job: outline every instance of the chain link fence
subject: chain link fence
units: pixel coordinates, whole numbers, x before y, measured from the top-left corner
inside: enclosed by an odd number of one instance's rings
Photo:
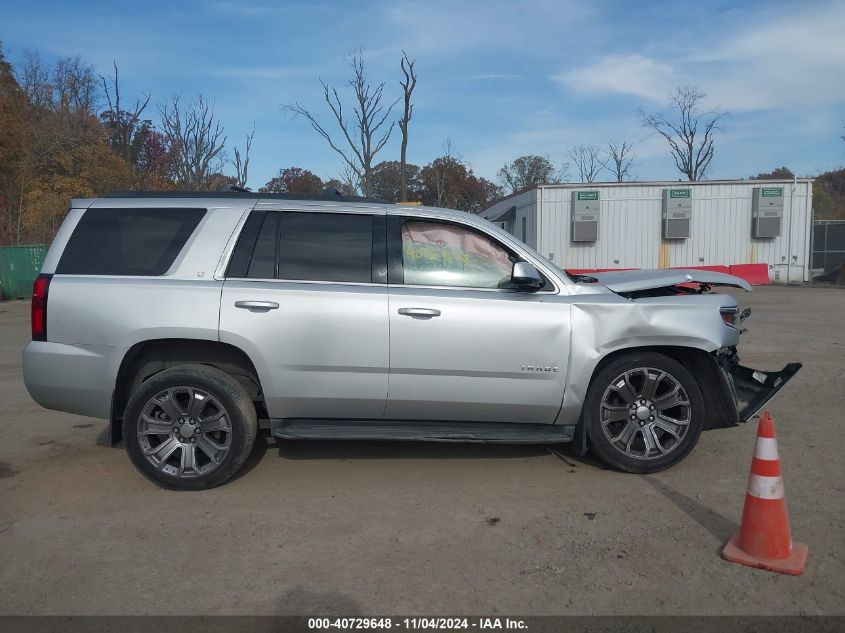
[[[845,261],[845,220],[819,220],[814,222],[813,233],[812,260],[812,269],[818,274],[826,274],[839,269]]]

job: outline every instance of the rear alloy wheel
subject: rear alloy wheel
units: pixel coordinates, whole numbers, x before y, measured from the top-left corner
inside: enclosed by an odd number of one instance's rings
[[[185,365],[162,371],[143,383],[129,401],[124,418],[124,436],[130,457],[137,468],[150,479],[165,488],[197,490],[215,486],[227,481],[240,467],[254,446],[257,424],[254,406],[243,388],[229,375],[212,367],[197,365]]]
[[[627,354],[612,361],[598,372],[591,384],[587,402],[587,431],[594,452],[608,464],[629,472],[642,473],[656,472],[672,466],[689,454],[698,441],[702,427],[703,403],[699,388],[689,371],[676,361],[661,354],[645,352]]]

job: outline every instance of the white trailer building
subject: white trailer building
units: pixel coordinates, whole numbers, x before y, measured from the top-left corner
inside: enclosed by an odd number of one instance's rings
[[[739,180],[684,182],[587,183],[538,185],[507,197],[482,212],[482,216],[498,224],[564,269],[583,270],[645,268],[716,267],[763,263],[768,266],[769,279],[775,282],[808,282],[812,213],[812,179],[790,180]]]

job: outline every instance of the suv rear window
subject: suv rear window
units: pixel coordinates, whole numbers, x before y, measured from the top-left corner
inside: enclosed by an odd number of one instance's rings
[[[182,208],[158,208],[122,209],[88,209],[75,228],[62,254],[56,270],[58,274],[115,275],[130,276],[159,276],[165,274],[205,214],[206,209]]]

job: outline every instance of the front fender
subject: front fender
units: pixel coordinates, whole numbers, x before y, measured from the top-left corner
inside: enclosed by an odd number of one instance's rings
[[[718,308],[737,304],[732,297],[725,295],[692,295],[676,298],[653,298],[634,301],[621,299],[615,295],[598,295],[572,304],[572,335],[571,350],[567,372],[567,384],[561,409],[555,423],[565,425],[577,425],[590,383],[599,363],[610,355],[626,350],[668,347],[698,350],[709,354],[723,348],[733,347],[738,343],[739,331],[724,324]]]

